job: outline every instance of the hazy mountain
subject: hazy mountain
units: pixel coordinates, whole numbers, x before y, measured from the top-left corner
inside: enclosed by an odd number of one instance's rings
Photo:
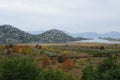
[[[120,38],[120,33],[118,32],[112,32],[103,34],[102,35],[101,37],[107,37],[116,38]]]
[[[89,38],[93,38],[104,37],[108,38],[106,37],[115,38],[120,38],[120,33],[118,32],[111,32],[102,34],[93,32],[89,32],[81,33],[72,33],[64,31],[66,34],[74,37],[78,37]],[[40,30],[42,31],[29,31],[29,33],[34,34],[39,34],[40,32],[40,34],[46,31],[44,30]]]
[[[47,30],[41,30],[39,31],[28,31],[28,33],[33,34],[41,34]]]
[[[62,43],[71,41],[75,41],[80,40],[85,38],[75,38],[71,36],[68,35],[62,31],[54,29],[47,31],[41,34],[35,35],[28,33],[14,27],[15,26],[7,25],[1,25],[0,28],[0,44],[4,44],[17,43],[29,43],[33,42],[46,43]]]
[[[100,34],[93,32],[85,32],[87,33],[82,33],[78,35],[80,36],[84,37],[83,36],[87,38],[95,38],[99,36]]]
[[[90,38],[94,38],[101,37],[105,37],[108,38],[106,37],[115,38],[120,38],[120,33],[118,32],[113,32],[101,34],[93,32],[89,32],[81,33],[68,33],[67,31],[67,34],[73,36],[73,37],[77,37],[81,36],[79,37]]]

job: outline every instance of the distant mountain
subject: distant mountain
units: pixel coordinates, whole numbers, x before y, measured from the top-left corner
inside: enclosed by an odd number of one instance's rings
[[[101,37],[105,37],[116,38],[120,38],[120,33],[118,32],[112,32],[103,34],[102,35]]]
[[[107,37],[112,38],[120,38],[120,33],[118,32],[113,32],[101,34],[93,32],[89,32],[81,33],[68,33],[67,31],[67,34],[72,36],[75,37],[80,37],[78,36],[86,38],[93,38],[102,37],[109,38]]]
[[[0,44],[4,44],[19,43],[32,43],[30,42],[39,43],[62,43],[71,41],[75,41],[85,39],[83,38],[75,38],[71,36],[68,35],[62,31],[54,29],[47,31],[41,34],[35,35],[28,33],[14,27],[15,26],[9,25],[1,25],[0,28]]]
[[[28,33],[33,34],[37,35],[35,34],[41,34],[47,30],[41,30],[39,31],[28,31]]]
[[[81,40],[85,38],[75,38],[71,36],[68,35],[62,31],[56,29],[52,29],[52,30],[47,31],[39,35],[38,35],[41,39],[40,40],[41,42],[45,42],[46,44],[46,42],[51,43],[60,43],[72,41]]]
[[[100,34],[93,32],[85,32],[87,33],[82,33],[78,35],[82,37],[83,37],[83,36],[87,38],[95,38],[99,36]]]
[[[1,25],[0,28],[0,44],[4,43],[8,44],[9,43],[25,43],[29,41],[33,36],[33,35],[25,32],[18,29],[13,26],[9,25]]]
[[[120,32],[111,32],[102,34],[93,32],[89,32],[81,33],[72,33],[64,31],[65,34],[66,32],[66,34],[74,37],[87,38],[95,38],[102,37],[109,38],[107,37],[112,38],[120,38]],[[42,31],[29,31],[29,33],[34,34],[40,34],[46,31],[44,30],[40,30]]]

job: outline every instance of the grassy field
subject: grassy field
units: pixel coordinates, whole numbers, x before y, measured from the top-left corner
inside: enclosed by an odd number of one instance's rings
[[[75,43],[57,44],[23,44],[5,45],[1,45],[0,48],[0,57],[5,59],[13,57],[22,57],[26,56],[32,60],[34,62],[40,67],[41,67],[46,70],[47,69],[57,69],[61,70],[65,72],[69,72],[73,74],[76,80],[80,80],[80,78],[82,74],[82,70],[89,64],[93,64],[95,66],[99,63],[106,59],[109,55],[113,54],[118,57],[118,58],[117,62],[120,63],[120,58],[119,60],[120,54],[120,44],[111,44],[93,43],[81,43],[77,42]]]

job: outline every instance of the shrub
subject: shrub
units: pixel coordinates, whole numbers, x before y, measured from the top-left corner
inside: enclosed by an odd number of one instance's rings
[[[63,70],[66,71],[67,71],[73,68],[74,64],[74,61],[72,59],[68,59],[64,61],[63,64]]]
[[[47,80],[75,80],[75,79],[72,74],[63,72],[64,71],[57,70],[53,70],[51,69],[44,72],[44,78],[42,79]]]
[[[54,71],[56,70],[48,70],[44,72],[44,80],[63,80],[64,78],[64,72],[58,70]]]
[[[42,67],[45,68],[49,65],[49,60],[50,60],[48,56],[46,54],[44,57],[43,55],[42,63]]]
[[[104,46],[99,46],[101,47],[98,49],[103,50],[105,49]]]
[[[52,60],[52,64],[54,65],[57,64],[57,61],[54,57]]]
[[[101,63],[97,65],[97,66],[94,70],[93,66],[87,66],[83,71],[82,70],[83,74],[81,78],[83,80],[119,80],[120,78],[120,64],[115,62],[117,61],[115,60],[117,60],[115,56],[111,55],[113,56],[111,56],[107,59]]]
[[[39,70],[37,66],[30,60],[26,58],[22,58],[20,59],[16,58],[12,58],[10,59],[6,60],[8,61],[3,61],[1,65],[0,63],[0,68],[1,80],[36,80],[39,74]]]
[[[81,80],[98,80],[94,78],[97,76],[94,74],[96,74],[94,70],[92,65],[88,65],[85,69],[82,70],[83,76],[82,74]]]
[[[68,59],[66,54],[62,54],[62,55],[58,57],[58,62],[61,63]]]

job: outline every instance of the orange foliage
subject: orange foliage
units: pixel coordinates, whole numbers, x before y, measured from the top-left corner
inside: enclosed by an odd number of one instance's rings
[[[41,45],[37,44],[35,46],[36,49],[41,49],[43,47]]]
[[[66,71],[67,71],[73,68],[74,64],[74,61],[72,59],[68,59],[64,61],[63,64],[63,70]]]
[[[57,64],[57,61],[54,57],[52,60],[52,64],[54,65]]]
[[[45,68],[49,65],[50,62],[48,61],[50,61],[48,56],[46,54],[44,57],[43,55],[42,63],[42,67]]]
[[[19,51],[20,47],[17,45],[13,45],[12,47],[13,53],[19,53]]]

